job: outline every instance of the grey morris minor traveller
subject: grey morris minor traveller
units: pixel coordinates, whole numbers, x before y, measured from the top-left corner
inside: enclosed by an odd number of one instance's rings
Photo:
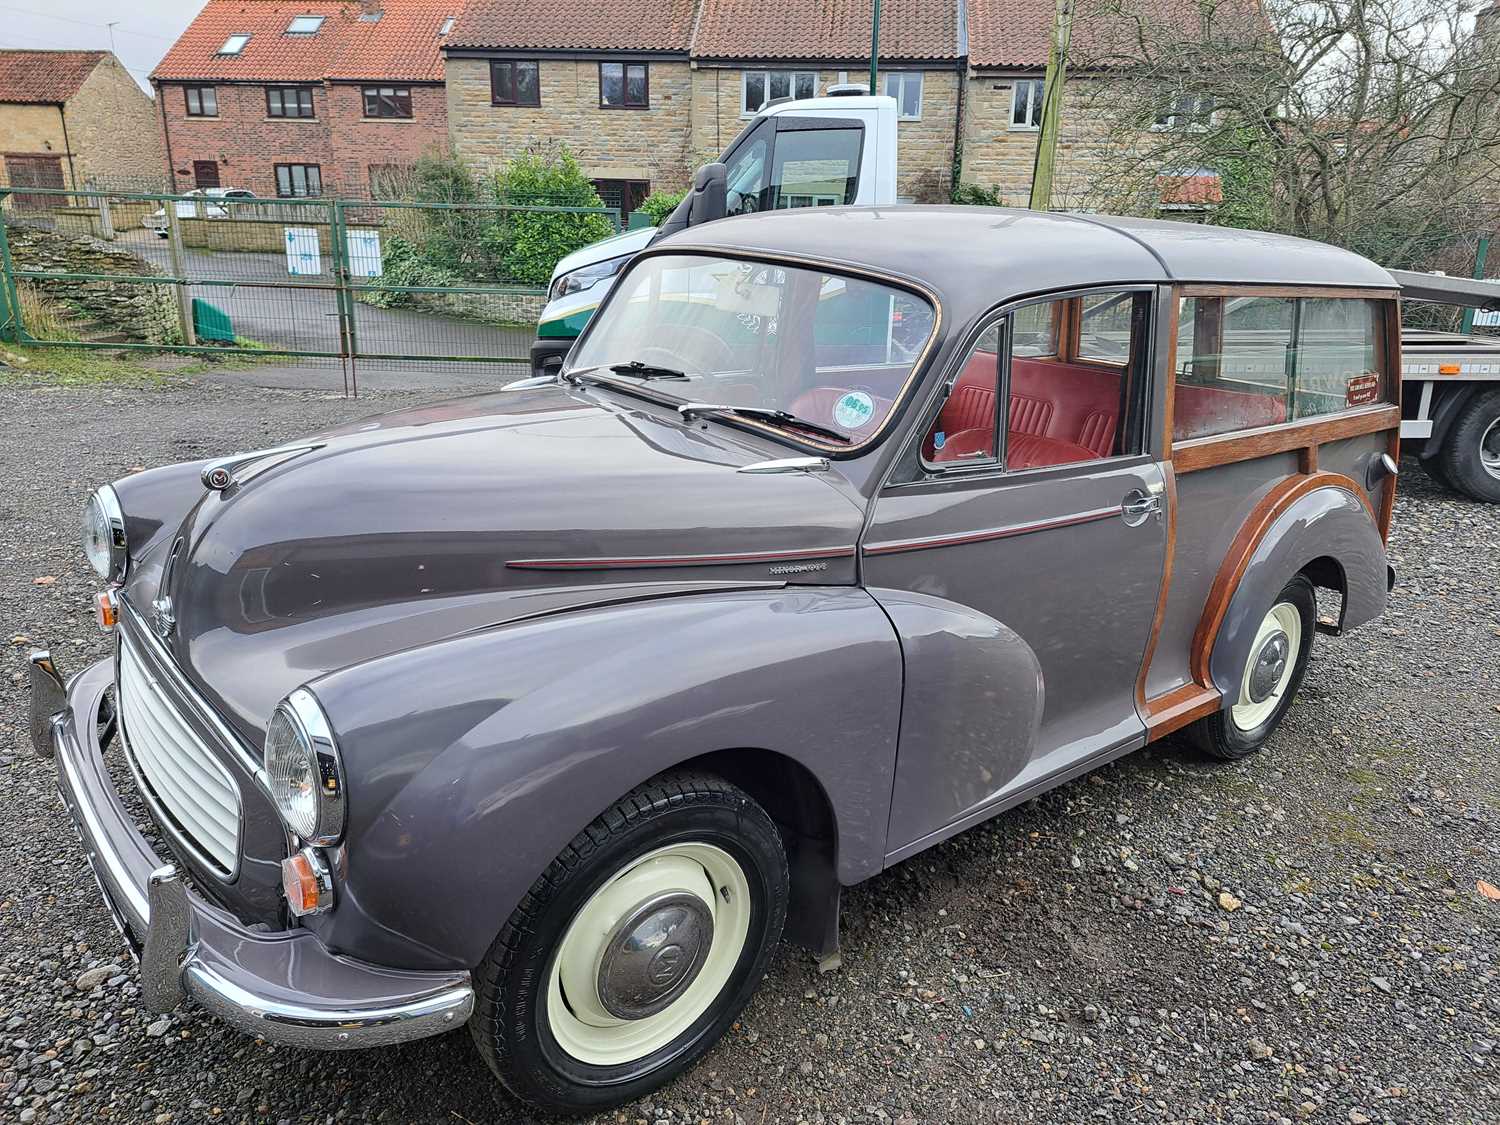
[[[394,1043],[468,1025],[485,1060],[515,1095],[550,1110],[593,1110],[644,1095],[701,1056],[740,1012],[781,937],[833,956],[841,890],[1070,778],[1179,729],[1221,759],[1261,748],[1293,703],[1316,633],[1348,630],[1380,615],[1394,577],[1383,550],[1394,498],[1399,414],[1399,291],[1387,272],[1351,253],[1285,237],[1151,221],[969,208],[826,208],[731,218],[667,237],[630,265],[556,377],[371,420],[273,449],[140,472],[97,490],[86,508],[85,552],[107,585],[98,598],[115,657],[65,680],[45,651],[32,654],[32,722],[113,916],[138,957],[145,1000],[163,1011],[187,1000],[266,1040],[321,1049]],[[127,808],[138,803],[163,842],[157,853]]]

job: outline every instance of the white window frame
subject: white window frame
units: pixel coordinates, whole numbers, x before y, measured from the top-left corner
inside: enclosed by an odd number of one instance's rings
[[[812,81],[812,96],[817,96],[819,80],[819,72],[815,70],[762,69],[752,68],[741,72],[740,119],[752,119],[760,109],[773,98],[770,88],[772,75],[784,74],[789,76],[789,90],[795,98],[798,76],[809,76]],[[762,75],[765,79],[765,90],[764,99],[760,107],[752,110],[747,107],[748,77],[753,74]]]
[[[326,17],[320,15],[305,14],[292,17],[283,34],[295,36],[312,36],[317,34],[321,29]]]
[[[898,119],[904,121],[917,121],[922,119],[923,82],[924,71],[888,71],[880,75],[882,93],[896,98],[898,106]],[[917,85],[917,112],[913,115],[906,114],[901,108],[904,103],[904,88],[914,79]],[[890,93],[889,86],[894,81],[897,87],[897,93]]]
[[[1207,131],[1210,127],[1213,114],[1217,109],[1216,100],[1211,94],[1179,93],[1173,96],[1170,103],[1172,111],[1158,118],[1151,126],[1151,130],[1159,132],[1177,130],[1196,132]],[[1187,114],[1180,113],[1182,103],[1186,100],[1191,102],[1192,112]],[[1208,112],[1203,112],[1206,103]]]
[[[1043,102],[1045,95],[1045,84],[1043,79],[1033,78],[1015,79],[1012,83],[1008,130],[1012,131],[1035,132],[1040,129]],[[1017,124],[1015,119],[1019,101],[1023,90],[1027,99],[1026,110],[1026,123]]]
[[[220,56],[239,56],[253,36],[247,33],[237,33],[229,35],[216,53]]]

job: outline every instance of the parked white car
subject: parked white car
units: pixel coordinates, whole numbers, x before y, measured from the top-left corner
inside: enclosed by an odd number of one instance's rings
[[[257,198],[253,192],[246,189],[220,188],[192,189],[174,204],[178,218],[225,218],[229,213],[229,209],[210,200],[252,200]],[[161,238],[169,236],[165,205],[145,217],[142,226],[152,230]]]

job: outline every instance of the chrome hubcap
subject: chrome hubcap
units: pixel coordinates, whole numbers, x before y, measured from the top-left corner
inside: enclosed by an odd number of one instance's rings
[[[676,1000],[699,974],[712,944],[714,921],[702,899],[693,894],[671,893],[643,902],[623,918],[607,942],[598,973],[598,995],[608,1013],[625,1020],[642,1019],[662,1011]]]
[[[1500,479],[1500,417],[1491,422],[1480,439],[1480,458],[1483,469],[1491,476]]]
[[[1247,684],[1247,694],[1251,702],[1258,704],[1270,697],[1279,683],[1285,670],[1289,654],[1289,639],[1286,633],[1279,629],[1265,640],[1255,659]]]

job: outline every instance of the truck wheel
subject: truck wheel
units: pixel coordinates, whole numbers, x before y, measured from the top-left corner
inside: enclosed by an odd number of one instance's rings
[[[676,771],[662,775],[627,794],[580,832],[534,883],[475,972],[476,1008],[469,1026],[485,1060],[513,1095],[546,1110],[576,1113],[602,1110],[639,1098],[663,1085],[707,1051],[741,1011],[763,976],[785,919],[790,877],[779,831],[764,810],[742,790],[712,775]]]
[[[1443,474],[1452,486],[1476,500],[1500,504],[1500,386],[1476,395],[1460,410],[1438,455],[1442,462]]]
[[[1238,699],[1228,708],[1200,720],[1187,729],[1192,740],[1206,754],[1224,760],[1241,759],[1260,749],[1282,720],[1302,682],[1315,631],[1316,605],[1313,585],[1305,575],[1299,574],[1286,584],[1264,616],[1250,648],[1250,655],[1241,676]]]

